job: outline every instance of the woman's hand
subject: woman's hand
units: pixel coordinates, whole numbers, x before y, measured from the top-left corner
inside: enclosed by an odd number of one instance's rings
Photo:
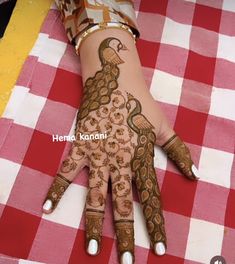
[[[163,145],[163,149],[186,176],[192,180],[196,179],[196,171],[187,148],[170,127],[160,109],[156,108],[156,104],[146,89],[140,88],[142,84],[128,78],[128,71],[130,71],[130,78],[139,73],[133,70],[137,64],[130,64],[124,59],[130,60],[128,53],[133,53],[133,43],[129,44],[131,40],[127,33],[118,32],[114,37],[105,37],[99,43],[98,52],[91,55],[100,59],[101,67],[96,66],[96,71],[92,76],[87,76],[86,66],[83,72],[83,77],[86,76],[83,100],[78,114],[76,132],[76,140],[72,145],[69,155],[64,161],[47,195],[43,208],[44,213],[52,213],[66,189],[84,166],[89,166],[89,177],[88,192],[86,202],[86,246],[88,254],[95,255],[99,253],[101,240],[103,218],[109,178],[111,178],[114,222],[117,238],[119,258],[121,263],[134,263],[134,239],[132,181],[136,184],[143,210],[152,247],[157,255],[165,255],[166,245],[166,237],[160,197],[160,192],[157,181],[153,162],[154,152],[154,144]],[[85,57],[89,60],[91,53]],[[117,37],[120,33],[121,38]]]

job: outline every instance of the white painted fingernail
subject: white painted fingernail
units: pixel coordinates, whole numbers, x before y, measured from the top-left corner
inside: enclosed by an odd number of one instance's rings
[[[43,206],[43,209],[47,211],[49,211],[52,207],[52,201],[48,199],[48,201],[47,199]]]
[[[127,251],[126,252],[122,254],[121,259],[121,264],[132,264],[133,262],[133,258],[131,253]]]
[[[166,251],[164,243],[160,242],[158,242],[157,244],[156,242],[154,249],[156,254],[162,256],[160,255],[164,255]]]
[[[193,164],[191,168],[191,169],[193,173],[197,179],[200,179],[199,172],[195,165]]]
[[[96,255],[98,250],[98,243],[95,239],[91,239],[89,242],[88,246],[87,251],[90,255]]]

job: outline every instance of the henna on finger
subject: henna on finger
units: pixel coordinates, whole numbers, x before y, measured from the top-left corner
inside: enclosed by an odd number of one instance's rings
[[[191,180],[195,180],[199,179],[197,170],[192,160],[189,149],[188,148],[184,143],[177,135],[173,135],[162,147],[162,148],[170,159],[173,161],[182,173],[184,175],[189,179]]]
[[[121,169],[122,173],[121,172],[120,174],[120,170],[116,169],[116,173],[115,175],[112,171],[111,177],[112,183],[112,194],[113,204],[114,216],[115,220],[120,219],[133,219],[133,204],[132,187],[131,174],[129,173],[126,174],[122,172],[126,171]]]
[[[121,258],[125,252],[130,252],[132,256],[133,260],[133,264],[135,259],[134,254],[134,221],[132,220],[122,220],[124,219],[115,221],[115,228],[117,239],[117,243],[119,260],[121,261]]]
[[[101,244],[102,229],[104,216],[104,211],[95,209],[87,209],[89,208],[86,209],[85,218],[86,240],[86,249],[88,249],[90,241],[93,240],[97,241],[98,247],[97,245],[98,248],[95,254],[91,254],[94,255],[95,255],[99,253]]]
[[[48,192],[44,202],[44,206],[43,208],[45,213],[51,213],[56,207],[64,193],[69,186],[71,182],[63,176],[59,174],[57,174]],[[48,207],[48,211],[47,209]]]
[[[146,221],[147,229],[150,237],[152,249],[156,244],[160,242],[164,243],[166,249],[166,236],[164,224],[164,219],[161,206],[160,193],[159,187],[157,181],[153,162],[154,152],[154,145],[156,137],[153,131],[153,126],[142,113],[141,103],[131,95],[128,93],[128,99],[127,106],[130,110],[132,105],[134,102],[134,107],[129,114],[127,121],[128,125],[138,134],[137,143],[131,165],[132,170],[135,174],[135,180],[140,200],[143,207],[143,210]]]

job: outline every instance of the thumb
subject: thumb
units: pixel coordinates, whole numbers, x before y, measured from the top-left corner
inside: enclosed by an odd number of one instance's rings
[[[169,138],[162,146],[161,146],[164,151],[171,160],[175,163],[178,168],[182,173],[184,175],[191,180],[196,180],[200,179],[198,171],[192,160],[189,149],[188,148],[180,138],[176,134]]]

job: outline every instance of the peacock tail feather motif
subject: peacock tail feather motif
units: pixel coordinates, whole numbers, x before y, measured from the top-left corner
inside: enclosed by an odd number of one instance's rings
[[[135,175],[135,179],[137,188],[139,192],[139,198],[143,207],[143,210],[146,220],[147,229],[151,239],[151,245],[154,246],[154,244],[160,241],[166,243],[166,236],[164,226],[164,219],[162,214],[160,198],[160,192],[155,172],[153,160],[154,154],[154,146],[156,138],[155,134],[153,131],[153,126],[141,112],[142,111],[141,106],[139,101],[132,96],[133,95],[128,94],[127,107],[131,102],[135,102],[135,107],[129,114],[127,121],[128,125],[137,133],[137,145],[135,149],[134,155],[131,161],[131,168]]]

